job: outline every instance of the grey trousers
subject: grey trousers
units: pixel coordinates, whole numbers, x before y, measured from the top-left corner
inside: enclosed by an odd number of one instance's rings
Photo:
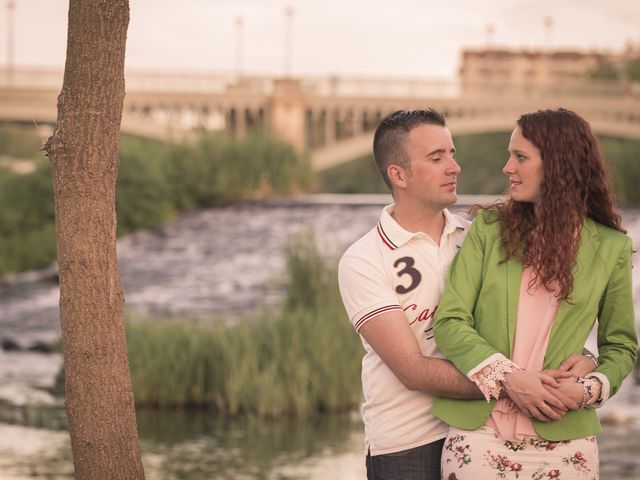
[[[366,457],[367,476],[367,480],[441,480],[440,467],[440,461],[444,443],[444,439],[418,447],[398,452],[373,456],[369,453]]]

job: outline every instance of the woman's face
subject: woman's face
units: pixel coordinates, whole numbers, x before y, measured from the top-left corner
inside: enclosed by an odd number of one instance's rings
[[[502,170],[510,179],[510,195],[513,200],[523,202],[538,203],[540,199],[543,176],[543,165],[540,150],[531,142],[524,137],[519,126],[517,126],[512,133],[508,149],[509,154],[509,158]]]

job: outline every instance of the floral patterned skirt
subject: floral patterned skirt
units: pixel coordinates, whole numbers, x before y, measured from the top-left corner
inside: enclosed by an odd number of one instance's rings
[[[507,441],[501,438],[489,427],[484,426],[474,431],[461,430],[451,426],[444,446],[441,466],[443,480],[510,480],[514,479],[539,480],[557,479],[562,480],[599,480],[598,450],[595,436],[591,436],[572,440],[554,442],[545,440],[537,436],[525,436],[524,440],[517,442]]]

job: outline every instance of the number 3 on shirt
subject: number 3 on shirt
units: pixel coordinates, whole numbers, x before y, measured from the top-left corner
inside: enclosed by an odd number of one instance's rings
[[[398,285],[395,290],[400,294],[405,294],[416,288],[419,284],[422,277],[420,272],[414,267],[415,261],[412,257],[402,257],[396,260],[393,267],[398,268],[402,263],[404,267],[396,273],[400,277],[407,275],[411,278],[411,282],[408,286]]]

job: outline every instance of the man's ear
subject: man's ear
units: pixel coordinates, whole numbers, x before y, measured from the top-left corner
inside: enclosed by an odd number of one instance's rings
[[[395,188],[402,189],[406,188],[406,184],[407,172],[402,166],[396,164],[392,164],[387,167],[387,174],[389,179],[391,183]]]

